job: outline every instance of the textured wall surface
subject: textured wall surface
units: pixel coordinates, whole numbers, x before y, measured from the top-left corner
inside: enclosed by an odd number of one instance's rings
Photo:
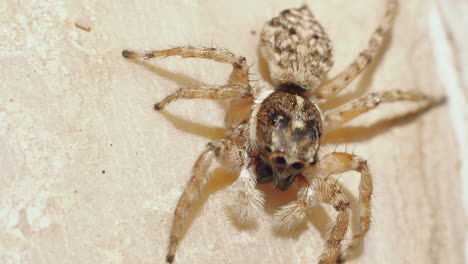
[[[225,82],[230,66],[200,60],[169,58],[133,64],[120,56],[122,48],[161,49],[185,44],[225,47],[247,58],[254,79],[266,78],[264,65],[258,56],[257,42],[262,24],[285,8],[301,6],[302,1],[153,0],[129,1],[0,1],[0,207],[0,263],[163,263],[174,207],[199,153],[209,141],[223,136],[223,104],[204,100],[180,101],[170,105],[165,114],[152,111],[153,104],[181,86]],[[347,149],[368,159],[374,176],[373,225],[358,256],[348,263],[464,263],[463,248],[465,229],[462,196],[462,171],[466,174],[466,158],[467,88],[462,72],[467,72],[460,28],[452,9],[467,10],[463,1],[431,1],[407,0],[402,2],[396,25],[384,51],[365,74],[346,90],[346,98],[360,96],[368,92],[395,89],[415,89],[433,95],[449,94],[449,103],[424,113],[404,114],[417,109],[410,103],[387,105],[350,123],[347,128],[333,134],[324,150]],[[314,263],[320,253],[330,223],[336,215],[327,205],[318,206],[310,217],[308,225],[293,233],[281,236],[271,231],[271,220],[275,207],[293,199],[295,194],[275,192],[266,187],[267,201],[265,213],[259,216],[259,227],[255,230],[243,230],[232,225],[225,211],[228,194],[225,184],[233,182],[234,176],[217,169],[207,192],[176,257],[177,263]],[[323,24],[335,45],[335,65],[331,74],[337,73],[360,52],[383,14],[384,0],[314,0],[306,2]],[[354,205],[357,201],[358,174],[351,173],[339,177]],[[91,31],[86,31],[73,25],[77,18],[91,20]],[[356,214],[351,232],[356,230]]]

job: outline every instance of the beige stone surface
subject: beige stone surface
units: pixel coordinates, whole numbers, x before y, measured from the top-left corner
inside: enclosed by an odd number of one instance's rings
[[[135,63],[127,62],[119,55],[123,48],[165,48],[188,44],[225,47],[246,57],[252,66],[253,80],[265,77],[264,65],[258,56],[257,42],[262,24],[283,9],[302,5],[303,0],[237,1],[217,0],[59,1],[0,1],[0,217],[0,263],[163,263],[173,210],[198,154],[209,141],[223,136],[223,104],[204,100],[181,101],[170,105],[165,115],[152,111],[152,105],[179,86],[194,85],[200,82],[219,83],[225,81],[230,67],[206,61],[171,58]],[[433,31],[441,16],[450,17],[450,12],[436,12],[445,2],[436,5],[429,1],[404,0],[391,39],[385,46],[385,52],[360,79],[349,88],[347,97],[355,97],[367,92],[394,89],[414,89],[435,95],[448,94],[458,105],[449,104],[421,114],[403,115],[416,108],[408,103],[388,106],[352,122],[350,127],[333,134],[324,150],[347,149],[369,159],[375,182],[373,225],[358,256],[348,263],[464,263],[463,246],[465,231],[461,182],[461,149],[466,153],[466,140],[460,143],[466,122],[466,86],[460,81],[458,95],[451,84],[440,80],[440,72],[457,75],[452,69],[453,61],[441,67],[441,56],[437,57],[438,38],[448,38]],[[275,192],[266,187],[267,205],[257,230],[243,230],[232,225],[224,209],[229,194],[224,184],[233,181],[234,176],[217,169],[199,211],[182,243],[176,259],[180,263],[314,263],[320,253],[330,223],[336,215],[326,206],[317,207],[306,226],[294,233],[281,236],[271,231],[273,208],[294,198],[294,194]],[[368,37],[383,14],[383,0],[312,0],[307,2],[329,33],[336,47],[334,74],[343,68],[366,45]],[[340,178],[355,204],[358,175],[351,173]],[[79,28],[74,23],[78,21],[92,22],[89,32]]]

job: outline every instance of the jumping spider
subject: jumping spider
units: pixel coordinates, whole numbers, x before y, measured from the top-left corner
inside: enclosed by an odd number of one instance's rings
[[[325,243],[324,250],[320,256],[319,263],[332,263],[339,259],[343,260],[362,239],[370,228],[372,179],[366,160],[356,155],[343,152],[333,152],[319,158],[317,154],[324,134],[339,127],[346,122],[377,107],[381,103],[404,101],[423,101],[429,106],[440,101],[417,92],[395,91],[370,94],[326,112],[320,110],[320,105],[336,95],[346,87],[370,64],[383,42],[385,36],[392,27],[398,4],[397,0],[389,0],[383,20],[372,35],[367,48],[348,66],[336,76],[326,81],[325,77],[333,64],[333,52],[330,39],[306,5],[299,8],[285,10],[265,24],[261,33],[260,51],[268,65],[272,84],[260,81],[253,86],[248,77],[248,68],[245,58],[234,54],[223,48],[201,48],[189,46],[153,51],[141,51],[123,50],[122,55],[127,59],[163,57],[176,55],[185,58],[202,58],[232,64],[233,68],[227,84],[181,88],[153,107],[159,111],[176,99],[206,98],[230,101],[231,107],[243,101],[250,105],[249,110],[244,113],[227,112],[225,122],[227,133],[226,138],[209,143],[194,165],[193,174],[178,202],[175,212],[166,261],[170,263],[174,261],[176,250],[182,238],[182,231],[193,208],[210,177],[209,169],[214,160],[238,175],[233,187],[235,194],[232,207],[234,220],[241,224],[253,223],[264,203],[263,193],[255,187],[257,183],[270,182],[282,192],[292,185],[298,188],[298,199],[280,208],[275,215],[276,226],[284,230],[292,229],[304,220],[306,211],[317,201],[330,204],[337,212],[337,218]],[[360,229],[346,249],[340,252],[340,244],[348,230],[349,214],[349,201],[338,185],[327,176],[354,170],[362,175],[359,190],[360,214]]]

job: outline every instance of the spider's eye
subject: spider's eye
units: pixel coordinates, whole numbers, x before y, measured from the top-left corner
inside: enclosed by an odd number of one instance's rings
[[[301,162],[296,162],[292,164],[291,167],[297,170],[303,169],[304,168],[304,164]]]
[[[268,146],[265,147],[266,152],[272,152],[272,149]]]
[[[279,157],[275,158],[275,160],[276,164],[281,165],[285,164],[286,162],[286,160],[282,157]]]
[[[271,121],[271,125],[276,125],[278,122],[280,118],[280,116],[276,116],[272,118]]]
[[[275,127],[276,128],[280,129],[285,128],[287,127],[289,122],[290,122],[290,118],[286,115],[279,114],[272,117],[271,117],[270,121],[270,125]]]

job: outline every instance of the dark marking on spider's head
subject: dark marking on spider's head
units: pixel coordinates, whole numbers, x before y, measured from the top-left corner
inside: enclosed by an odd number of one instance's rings
[[[276,89],[277,91],[295,94],[303,94],[307,92],[308,90],[300,85],[295,83],[289,82],[287,83],[283,83],[279,85]]]

